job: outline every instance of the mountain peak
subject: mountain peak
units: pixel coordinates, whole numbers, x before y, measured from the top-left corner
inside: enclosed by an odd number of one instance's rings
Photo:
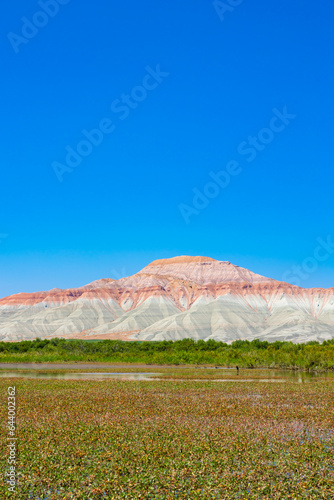
[[[147,267],[152,266],[163,266],[171,264],[185,264],[203,262],[213,262],[211,261],[218,262],[214,259],[209,257],[197,256],[176,256],[176,257],[164,259],[159,259],[154,261],[150,263]]]
[[[83,287],[64,290],[54,289],[48,292],[24,293],[5,298],[0,300],[0,340],[9,341],[39,337],[102,338],[129,340],[176,340],[184,338],[213,339],[229,342],[241,338],[250,340],[257,338],[273,341],[280,340],[304,341],[313,340],[326,340],[333,337],[334,315],[334,289],[325,290],[317,289],[307,290],[264,277],[229,262],[216,260],[208,257],[183,255],[167,259],[156,260],[134,275],[117,280],[101,279]]]
[[[234,265],[227,261],[219,261],[209,257],[195,256],[180,256],[167,259],[156,260],[141,270],[137,275],[144,275],[167,276],[196,283],[201,285],[232,282],[237,283],[245,282],[250,284],[268,282],[273,282],[273,280],[256,274],[246,269]]]

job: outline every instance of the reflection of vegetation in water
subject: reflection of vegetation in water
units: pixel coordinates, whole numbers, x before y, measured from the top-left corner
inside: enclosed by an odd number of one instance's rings
[[[56,339],[15,342],[8,343],[0,342],[0,361],[11,362],[24,362],[90,361],[131,362],[155,364],[211,364],[223,366],[258,367],[278,367],[299,368],[315,370],[334,368],[334,339],[322,343],[314,342],[309,342],[305,344],[295,344],[291,342],[277,342],[236,340],[231,345],[222,342],[187,339],[178,341],[142,342],[126,342],[111,340],[95,341]]]
[[[128,373],[124,372],[112,373],[100,372],[96,373],[92,372],[85,372],[85,373],[77,371],[64,370],[56,372],[49,370],[42,371],[38,370],[18,370],[12,371],[4,370],[0,370],[0,378],[23,378],[46,379],[71,380],[104,380],[108,379],[129,380],[141,380],[143,381],[150,380],[150,378],[158,376],[160,374],[152,373]]]
[[[9,384],[15,384],[18,400],[18,499],[92,499],[213,499],[266,500],[301,499],[328,500],[334,498],[333,448],[334,442],[334,380],[320,374],[305,385],[287,381],[283,384],[263,384],[256,382],[240,384],[189,381],[185,382],[89,381],[30,380],[24,379],[0,380],[0,392],[5,395]],[[8,491],[4,476],[7,467],[6,440],[2,439],[0,458],[0,498],[8,498]],[[189,376],[198,377],[198,372],[215,375],[219,370],[189,369]],[[2,404],[0,411],[5,436],[6,407]],[[243,370],[251,375],[257,370]],[[178,369],[164,368],[165,372]]]
[[[117,372],[112,372],[101,364],[93,363],[86,365],[78,363],[76,368],[67,368],[73,366],[68,363],[56,364],[37,364],[32,368],[28,362],[25,369],[18,363],[14,368],[11,364],[9,369],[0,367],[0,378],[27,378],[69,380],[73,379],[80,380],[96,380],[107,379],[138,380],[145,381],[149,380],[178,381],[187,381],[240,382],[274,382],[282,383],[288,381],[296,383],[307,383],[313,379],[323,379],[334,378],[334,372],[284,370],[260,368],[256,369],[242,368],[239,376],[233,368],[211,367],[207,365],[180,365],[176,366],[136,365],[130,363],[117,365]],[[85,373],[81,370],[85,365]],[[53,369],[56,365],[59,369]]]

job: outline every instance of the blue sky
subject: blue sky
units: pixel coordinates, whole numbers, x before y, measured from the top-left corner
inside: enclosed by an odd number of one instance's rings
[[[0,296],[27,291],[80,286],[98,278],[131,275],[154,259],[184,254],[209,256],[236,264],[277,279],[295,280],[294,266],[301,268],[298,279],[301,286],[334,286],[334,250],[328,242],[334,240],[333,215],[333,149],[334,79],[332,49],[334,4],[326,0],[320,6],[308,1],[233,1],[217,4],[195,0],[157,2],[126,0],[119,2],[16,0],[4,0],[0,23],[2,64],[1,89],[2,130],[0,137],[1,153]],[[327,249],[317,252],[319,238],[327,242]],[[220,175],[221,185],[213,182],[211,174]],[[77,152],[76,158],[66,158],[67,151]],[[275,120],[277,113],[283,114],[283,121]],[[102,126],[103,132],[89,133]]]

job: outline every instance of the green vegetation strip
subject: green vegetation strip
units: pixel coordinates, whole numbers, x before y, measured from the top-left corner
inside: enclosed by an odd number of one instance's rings
[[[291,342],[277,342],[271,343],[259,340],[247,341],[238,340],[228,344],[222,342],[187,339],[178,341],[144,342],[127,342],[108,340],[91,342],[82,340],[55,339],[51,339],[16,342],[0,342],[0,362],[93,362],[132,363],[178,365],[182,364],[228,366],[285,368],[315,370],[325,370],[334,369],[334,339],[322,343],[314,342],[309,342],[305,344],[295,344]]]

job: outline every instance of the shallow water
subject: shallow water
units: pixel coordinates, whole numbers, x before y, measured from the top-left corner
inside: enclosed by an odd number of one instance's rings
[[[118,380],[147,381],[151,380],[171,382],[184,382],[188,381],[199,382],[228,382],[239,383],[246,382],[277,383],[292,382],[300,384],[309,382],[319,379],[326,381],[334,378],[334,372],[316,372],[312,373],[292,370],[249,369],[241,368],[239,374],[233,368],[213,367],[168,366],[140,366],[141,371],[126,371],[136,369],[134,365],[113,366],[75,365],[75,372],[72,366],[61,365],[57,366],[51,365],[32,365],[12,364],[8,366],[0,365],[0,378],[54,379],[59,380],[103,380],[114,379]],[[154,368],[162,371],[152,372]],[[96,371],[89,372],[93,367]],[[111,369],[116,371],[106,371]]]
[[[200,379],[190,378],[186,379],[178,378],[171,378],[167,379],[161,378],[154,378],[154,380],[180,382],[185,381],[190,382],[188,381],[197,382],[230,382],[234,383],[243,382],[250,382],[273,383],[283,383],[288,381],[288,379],[250,379],[243,379],[239,378],[231,379],[232,378],[226,379],[213,379],[215,378],[207,379]],[[299,382],[302,383],[302,381]]]
[[[4,371],[0,373],[0,378],[21,378],[46,379],[69,380],[104,380],[108,379],[129,380],[143,380],[141,381],[149,380],[153,377],[161,375],[160,373],[126,373],[122,372],[114,373],[109,373],[103,372],[95,373],[87,372],[89,373],[67,372],[65,371],[60,373],[28,371],[22,372],[8,372]]]
[[[22,371],[19,370],[15,371],[0,370],[0,378],[18,378],[41,379],[72,380],[93,380],[100,381],[110,379],[136,381],[147,381],[151,380],[170,382],[221,382],[244,383],[250,382],[267,383],[282,383],[290,381],[301,384],[309,382],[315,378],[314,374],[304,373],[291,374],[290,372],[280,372],[275,371],[265,373],[266,378],[243,378],[236,375],[235,378],[186,378],[170,377],[168,373],[140,372],[134,372],[130,373],[122,372],[73,372],[64,370],[59,372],[28,370]],[[333,374],[320,374],[326,377],[334,376]],[[276,378],[279,372],[280,377]]]

